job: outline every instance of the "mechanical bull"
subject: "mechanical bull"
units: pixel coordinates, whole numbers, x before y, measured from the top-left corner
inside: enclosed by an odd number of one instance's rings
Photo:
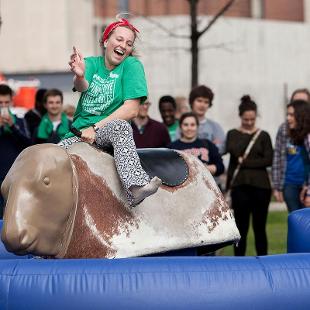
[[[185,248],[209,245],[233,243],[240,238],[233,215],[207,168],[196,158],[181,152],[177,154],[187,164],[188,170],[186,178],[178,185],[170,186],[163,184],[157,193],[147,198],[139,205],[132,209],[128,207],[125,194],[116,170],[113,156],[85,143],[77,143],[67,151],[56,145],[46,144],[32,146],[23,151],[16,160],[3,182],[1,190],[6,201],[2,239],[7,249],[19,255],[28,254],[59,258],[117,258],[139,256]]]

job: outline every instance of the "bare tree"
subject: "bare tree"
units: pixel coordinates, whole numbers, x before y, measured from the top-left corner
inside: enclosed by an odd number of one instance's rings
[[[199,45],[198,47],[199,40],[203,34],[207,32],[215,23],[219,17],[223,15],[231,6],[235,0],[229,0],[218,12],[205,27],[205,28],[200,31],[198,30],[197,19],[197,5],[200,0],[188,0],[190,5],[191,27],[191,37],[190,35],[191,43],[191,54],[192,58],[191,71],[192,75],[191,76],[191,86],[193,87],[198,85],[198,79],[199,73],[198,69],[199,57]]]
[[[169,29],[162,24],[155,20],[149,17],[144,15],[138,14],[139,15],[158,27],[162,30],[166,32],[169,36],[177,38],[190,39],[191,43],[191,56],[192,60],[191,65],[191,86],[193,87],[198,85],[198,79],[199,73],[198,69],[199,59],[199,40],[216,22],[233,4],[236,0],[227,0],[226,4],[217,12],[202,30],[198,31],[198,12],[197,14],[199,0],[187,0],[189,4],[191,23],[191,30],[190,35],[183,35],[177,34],[173,31]]]

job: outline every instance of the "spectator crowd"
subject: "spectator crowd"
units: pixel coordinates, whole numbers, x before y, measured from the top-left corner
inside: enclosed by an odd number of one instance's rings
[[[214,120],[207,117],[208,111],[213,105],[214,93],[208,86],[201,85],[192,89],[188,98],[165,95],[158,100],[158,108],[163,122],[156,121],[149,116],[149,109],[152,103],[148,100],[140,104],[138,115],[131,123],[136,148],[157,148],[164,147],[183,151],[191,154],[202,161],[224,191],[229,192],[231,197],[231,204],[242,240],[234,249],[237,256],[245,255],[247,235],[251,216],[253,226],[257,255],[264,255],[268,254],[268,246],[266,227],[269,205],[273,195],[275,200],[285,203],[289,212],[306,207],[310,207],[310,179],[309,174],[310,158],[310,92],[306,89],[298,89],[294,91],[288,104],[286,121],[279,125],[274,147],[268,133],[262,128],[258,128],[256,122],[259,106],[251,96],[245,94],[241,98],[237,113],[240,119],[239,126],[228,131],[226,135],[221,125]],[[12,111],[13,91],[7,84],[0,84],[0,185],[17,156],[25,148],[31,145],[41,143],[59,143],[69,131],[74,117],[74,106],[64,107],[63,93],[57,89],[39,89],[36,94],[35,106],[20,119]],[[226,188],[221,185],[218,177],[225,172],[222,155],[229,154]],[[4,198],[0,195],[0,218],[5,205]],[[269,177],[271,170],[271,181]]]

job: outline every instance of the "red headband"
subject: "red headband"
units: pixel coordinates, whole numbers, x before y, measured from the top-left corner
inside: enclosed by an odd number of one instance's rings
[[[128,27],[130,29],[135,33],[139,33],[139,30],[134,27],[127,19],[121,18],[121,20],[116,22],[114,22],[107,26],[103,34],[103,42],[105,42],[108,38],[111,32],[115,29],[120,26]]]

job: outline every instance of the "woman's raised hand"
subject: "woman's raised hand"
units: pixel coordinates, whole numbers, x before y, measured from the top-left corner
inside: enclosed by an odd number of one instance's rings
[[[84,59],[81,53],[74,47],[73,48],[73,53],[71,54],[69,63],[70,69],[77,77],[84,77],[85,71],[85,64]]]

